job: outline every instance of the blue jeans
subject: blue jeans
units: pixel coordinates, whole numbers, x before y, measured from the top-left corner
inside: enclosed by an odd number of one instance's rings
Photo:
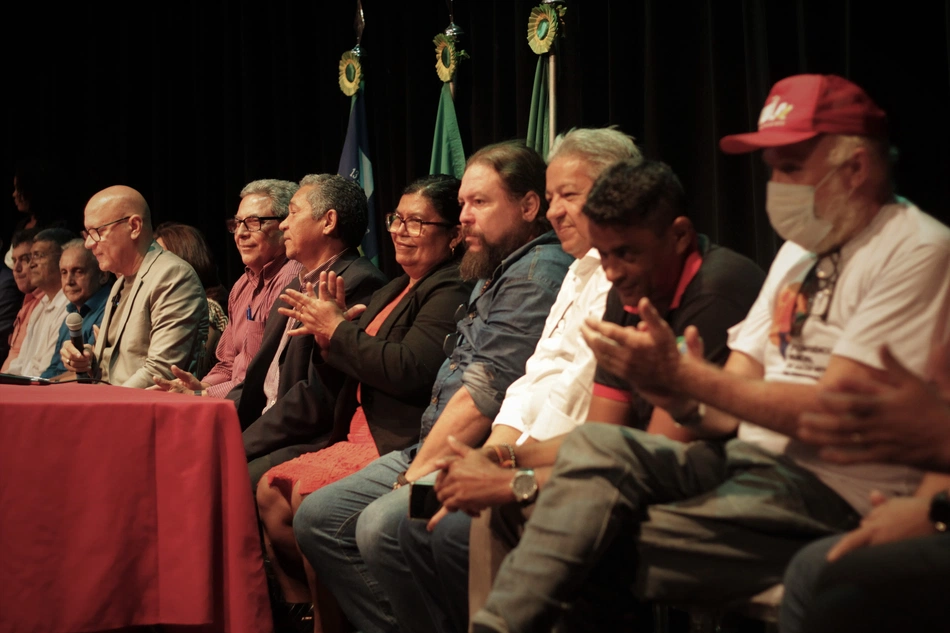
[[[377,558],[392,557],[396,563],[386,566],[397,573],[401,562],[403,583],[410,575],[396,540],[397,518],[390,527],[379,521],[380,517],[399,516],[395,509],[406,515],[408,506],[408,486],[392,491],[397,475],[407,469],[414,447],[401,452],[393,452],[379,458],[357,473],[317,490],[304,499],[294,518],[294,533],[301,552],[311,564],[319,580],[332,592],[350,622],[364,633],[398,632],[397,618],[399,611],[394,609],[370,565]],[[426,608],[421,601],[416,605],[407,605],[424,613]],[[370,529],[379,531],[369,539]]]
[[[720,606],[750,596],[779,582],[789,560],[807,542],[856,526],[858,515],[839,495],[792,461],[741,441],[679,443],[641,431],[589,422],[571,432],[559,451],[551,478],[539,496],[520,542],[504,561],[485,606],[472,619],[484,629],[508,633],[550,630],[559,623],[571,630],[618,630],[617,597],[631,591],[638,598]]]
[[[806,633],[805,624],[806,615],[814,603],[815,591],[819,576],[828,564],[826,558],[829,551],[844,535],[837,535],[813,542],[800,550],[788,565],[784,579],[784,592],[779,621],[781,633]]]
[[[950,576],[950,534],[934,534],[855,549],[831,564],[825,560],[827,552],[839,538],[824,539],[803,549],[790,564],[785,577],[786,587],[780,622],[782,633],[802,631],[813,633],[875,633],[888,631],[925,631],[948,630],[947,580]]]
[[[444,517],[430,534],[426,528],[427,522],[403,516],[399,526],[399,542],[415,583],[415,587],[411,587],[412,592],[420,592],[428,610],[432,624],[439,633],[466,633],[469,619],[468,600],[469,538],[472,520],[465,512],[453,512]]]

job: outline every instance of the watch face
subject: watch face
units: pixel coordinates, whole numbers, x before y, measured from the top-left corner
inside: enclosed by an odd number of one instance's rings
[[[529,470],[525,470],[517,473],[512,481],[511,486],[512,491],[518,501],[529,501],[537,494],[538,486],[533,471]]]

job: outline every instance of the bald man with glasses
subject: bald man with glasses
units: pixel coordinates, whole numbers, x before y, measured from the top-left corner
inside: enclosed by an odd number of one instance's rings
[[[208,330],[208,315],[205,294],[196,273],[190,265],[154,241],[149,208],[143,196],[136,190],[125,186],[112,186],[94,195],[85,207],[83,236],[85,247],[95,255],[101,270],[115,273],[119,277],[111,291],[95,347],[87,344],[80,351],[68,340],[61,349],[62,364],[70,371],[85,372],[110,384],[145,389],[153,384],[152,376],[159,375],[172,379],[172,364],[193,371],[203,350]]]

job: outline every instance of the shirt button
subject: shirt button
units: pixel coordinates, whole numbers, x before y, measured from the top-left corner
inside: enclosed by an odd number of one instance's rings
[[[438,399],[437,397],[433,397],[431,400],[431,404],[433,405],[437,405],[438,403]]]
[[[454,370],[453,371],[457,368],[458,364],[454,362],[450,364],[450,370]]]

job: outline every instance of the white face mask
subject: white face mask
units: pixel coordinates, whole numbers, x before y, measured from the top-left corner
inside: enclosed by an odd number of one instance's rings
[[[815,186],[772,182],[767,183],[766,208],[771,225],[783,239],[794,242],[809,251],[816,252],[819,245],[831,231],[833,227],[832,223],[815,216],[815,193],[838,168],[830,170]]]

